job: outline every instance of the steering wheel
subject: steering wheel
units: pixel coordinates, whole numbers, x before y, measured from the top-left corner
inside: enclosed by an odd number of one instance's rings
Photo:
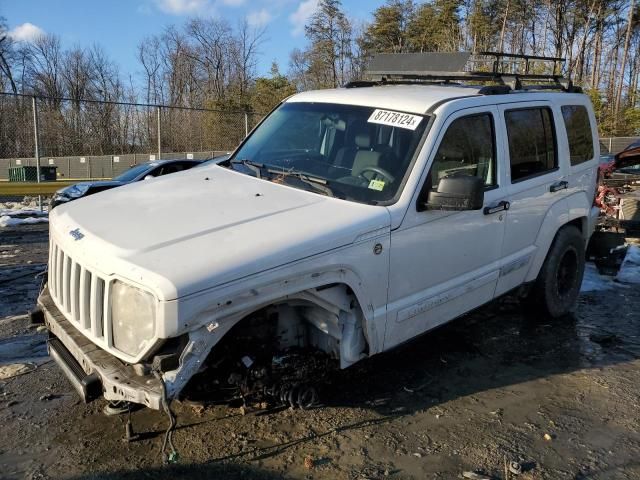
[[[378,175],[382,177],[390,183],[394,182],[395,179],[394,176],[384,169],[376,166],[371,165],[371,166],[364,166],[358,176],[362,178],[368,182],[371,180],[364,176],[364,173],[368,171],[373,172]]]

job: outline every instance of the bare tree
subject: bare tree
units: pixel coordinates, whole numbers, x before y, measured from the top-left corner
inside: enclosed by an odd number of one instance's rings
[[[622,57],[621,70],[619,77],[619,81],[615,101],[614,113],[616,122],[617,122],[620,109],[620,105],[624,83],[624,79],[631,36],[631,33],[633,29],[633,23],[635,0],[631,0],[629,8],[625,40]]]

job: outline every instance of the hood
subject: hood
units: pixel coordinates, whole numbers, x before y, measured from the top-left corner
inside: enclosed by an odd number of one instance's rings
[[[63,247],[74,249],[69,254],[107,274],[115,274],[156,289],[163,299],[168,300],[190,294],[313,255],[352,243],[362,234],[389,226],[389,214],[385,207],[365,205],[328,197],[259,179],[218,166],[213,165],[128,185],[61,206],[52,211],[51,226],[52,234]],[[84,235],[77,242],[68,232],[78,229]]]

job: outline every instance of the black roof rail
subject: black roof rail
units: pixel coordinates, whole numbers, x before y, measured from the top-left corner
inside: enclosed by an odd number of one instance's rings
[[[482,52],[474,54],[467,52],[441,53],[437,52],[425,53],[379,54],[372,57],[366,72],[367,79],[348,83],[344,87],[351,88],[389,84],[421,84],[430,83],[447,84],[455,82],[473,82],[492,83],[498,85],[484,85],[478,92],[484,95],[503,94],[520,90],[552,89],[567,92],[581,92],[580,87],[574,87],[571,80],[562,76],[561,72],[565,58],[491,52]],[[466,69],[470,63],[474,68]],[[550,73],[543,72],[550,69]]]

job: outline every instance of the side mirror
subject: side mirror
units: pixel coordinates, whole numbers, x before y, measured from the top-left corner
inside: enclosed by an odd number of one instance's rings
[[[146,175],[143,179],[144,180],[149,180],[155,178],[154,176],[149,174],[150,175]]]
[[[436,210],[454,211],[475,210],[482,210],[484,202],[484,190],[485,186],[483,180],[474,176],[451,176],[440,179],[436,191],[432,190],[428,192],[427,201],[422,204],[425,209]]]
[[[618,169],[623,168],[634,166],[640,164],[640,147],[635,147],[621,152],[615,155],[614,160],[614,169]]]

